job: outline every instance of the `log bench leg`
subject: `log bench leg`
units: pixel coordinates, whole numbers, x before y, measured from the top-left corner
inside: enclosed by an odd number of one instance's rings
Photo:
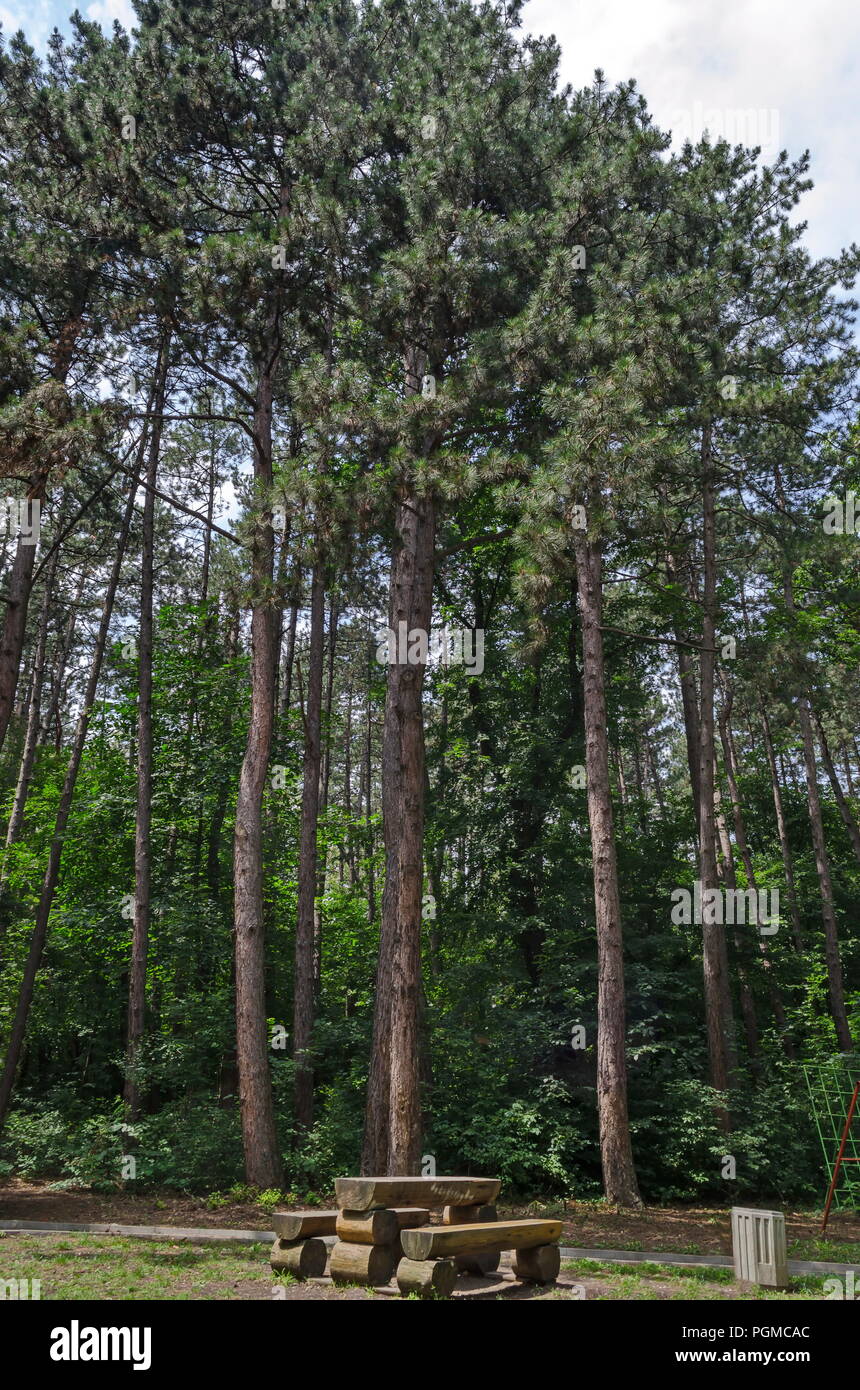
[[[328,1250],[324,1240],[312,1237],[293,1241],[276,1239],[271,1251],[270,1262],[272,1269],[278,1272],[288,1272],[298,1279],[321,1277],[325,1272]]]
[[[443,1225],[455,1225],[479,1222],[495,1222],[497,1218],[497,1208],[495,1204],[475,1204],[466,1206],[445,1206],[443,1213]]]
[[[350,1243],[341,1240],[336,1243],[332,1251],[329,1268],[330,1275],[334,1284],[355,1284],[372,1287],[385,1285],[390,1281],[395,1269],[395,1247],[391,1245]]]
[[[397,1267],[397,1284],[402,1297],[415,1292],[420,1298],[449,1298],[453,1291],[457,1275],[456,1261],[447,1258],[416,1261],[404,1257]]]
[[[497,1221],[497,1207],[493,1204],[475,1204],[466,1206],[446,1206],[443,1215],[443,1225],[454,1225],[472,1223],[493,1222]],[[500,1255],[491,1253],[475,1253],[455,1257],[455,1262],[458,1272],[469,1275],[486,1276],[498,1270],[500,1262]]]
[[[560,1267],[560,1251],[558,1245],[546,1245],[514,1251],[512,1259],[513,1272],[517,1278],[527,1282],[550,1283],[556,1280]]]

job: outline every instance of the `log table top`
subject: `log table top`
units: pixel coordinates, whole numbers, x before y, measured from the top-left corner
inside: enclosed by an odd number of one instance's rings
[[[433,1209],[448,1206],[470,1206],[495,1202],[500,1190],[501,1180],[497,1178],[455,1176],[419,1177],[345,1177],[336,1179],[335,1187],[338,1206],[342,1211],[365,1212],[377,1208],[389,1208],[413,1206]]]

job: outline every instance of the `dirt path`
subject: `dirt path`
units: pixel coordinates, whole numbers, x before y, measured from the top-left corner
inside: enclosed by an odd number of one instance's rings
[[[81,1223],[90,1222],[116,1222],[121,1224],[271,1230],[271,1212],[251,1202],[211,1206],[204,1199],[166,1191],[147,1193],[96,1193],[72,1190],[55,1191],[46,1184],[12,1180],[0,1185],[0,1219]],[[563,1244],[576,1247],[731,1255],[730,1213],[728,1207],[681,1206],[653,1207],[636,1214],[599,1205],[550,1203],[500,1207],[500,1216],[552,1215],[563,1218]],[[805,1258],[827,1258],[815,1248],[821,1244],[819,1211],[785,1211],[789,1251],[802,1244]],[[826,1244],[860,1243],[860,1213],[836,1213],[829,1221]],[[753,1204],[785,1210],[778,1200]]]

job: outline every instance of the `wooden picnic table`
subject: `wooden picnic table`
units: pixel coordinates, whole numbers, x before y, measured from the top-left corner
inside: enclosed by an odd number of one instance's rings
[[[489,1274],[498,1268],[501,1251],[514,1250],[513,1270],[521,1279],[548,1283],[558,1275],[560,1220],[518,1220],[499,1223],[494,1203],[502,1186],[499,1178],[464,1176],[405,1177],[367,1176],[336,1179],[337,1211],[275,1213],[276,1242],[272,1252],[272,1267],[310,1278],[324,1271],[328,1251],[322,1236],[336,1234],[328,1269],[335,1284],[387,1285],[396,1271],[401,1294],[416,1293],[422,1297],[450,1295],[458,1273]],[[430,1211],[443,1209],[442,1224],[430,1225]]]

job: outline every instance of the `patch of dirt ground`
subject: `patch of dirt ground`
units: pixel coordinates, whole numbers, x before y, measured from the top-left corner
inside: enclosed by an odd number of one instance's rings
[[[151,1193],[98,1193],[81,1189],[53,1190],[49,1184],[12,1179],[0,1184],[0,1221],[18,1220],[71,1223],[116,1223],[124,1225],[168,1225],[181,1227],[258,1229],[263,1232],[272,1229],[270,1214],[254,1203],[231,1203],[212,1210],[204,1199],[160,1189]]]
[[[82,1190],[52,1190],[49,1184],[12,1179],[0,1185],[0,1220],[143,1225],[271,1230],[271,1214],[252,1202],[234,1203],[211,1209],[205,1199],[168,1191],[99,1193]],[[515,1206],[500,1204],[499,1217],[516,1217],[545,1214],[563,1218],[562,1244],[579,1248],[635,1250],[731,1255],[730,1210],[726,1208],[681,1205],[647,1208],[638,1213],[592,1204],[546,1202]],[[772,1203],[758,1202],[752,1204],[785,1210],[788,1245],[821,1241],[820,1212],[788,1210],[775,1198]],[[860,1212],[833,1212],[826,1235],[827,1243],[860,1242]],[[326,1205],[334,1206],[333,1194]]]
[[[667,1252],[732,1255],[730,1209],[690,1206],[659,1207],[647,1208],[640,1213],[617,1209],[573,1205],[565,1212],[563,1244],[579,1248],[662,1251]],[[777,1199],[770,1202],[750,1202],[751,1206],[783,1210],[785,1215],[787,1244],[821,1240],[821,1212],[788,1210]],[[826,1234],[828,1243],[860,1242],[860,1212],[831,1213]]]

